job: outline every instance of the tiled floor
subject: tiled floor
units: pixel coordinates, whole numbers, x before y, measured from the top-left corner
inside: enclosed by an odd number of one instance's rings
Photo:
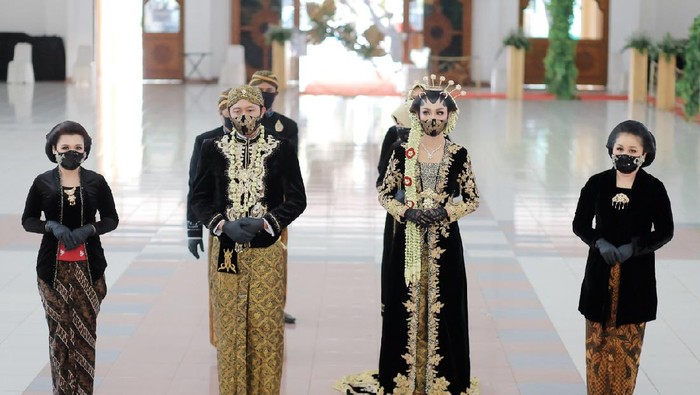
[[[610,166],[603,145],[611,127],[630,116],[642,120],[656,133],[659,155],[649,171],[664,181],[672,200],[677,227],[675,239],[658,254],[659,319],[648,326],[637,394],[695,394],[700,386],[700,231],[700,126],[645,106],[628,107],[627,102],[511,102],[500,100],[460,101],[462,113],[453,139],[470,149],[482,198],[480,210],[461,221],[468,270],[472,363],[484,394],[584,394],[584,321],[576,309],[587,248],[571,234],[571,220],[580,188],[589,176]],[[217,125],[215,105],[219,87],[210,85],[105,85],[94,91],[56,83],[37,83],[34,88],[0,85],[0,136],[4,145],[0,159],[3,189],[0,202],[0,394],[50,394],[46,326],[36,287],[34,264],[39,237],[22,231],[20,217],[26,193],[34,176],[50,167],[43,153],[44,136],[52,125],[67,118],[84,123],[95,137],[95,148],[86,166],[105,175],[113,188],[122,222],[117,230],[103,238],[109,264],[106,276],[110,289],[99,318],[96,394],[198,394],[217,393],[215,350],[208,344],[205,263],[190,256],[185,247],[184,221],[187,165],[194,136]],[[399,98],[297,96],[289,90],[275,107],[299,120],[301,132],[300,160],[309,198],[308,210],[290,228],[288,311],[299,320],[287,329],[284,394],[332,394],[331,383],[342,375],[376,367],[380,332],[378,267],[384,214],[374,192],[378,146]]]

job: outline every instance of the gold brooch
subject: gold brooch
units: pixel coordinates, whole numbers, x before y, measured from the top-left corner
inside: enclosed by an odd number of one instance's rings
[[[76,205],[76,198],[75,194],[76,190],[76,187],[75,187],[68,189],[64,189],[64,193],[65,193],[70,206],[72,206]]]
[[[276,124],[275,125],[275,131],[278,132],[282,132],[284,129],[284,127],[280,120],[277,120]]]
[[[625,209],[629,203],[630,201],[629,197],[623,193],[617,193],[612,199],[612,205],[615,209],[620,210]]]

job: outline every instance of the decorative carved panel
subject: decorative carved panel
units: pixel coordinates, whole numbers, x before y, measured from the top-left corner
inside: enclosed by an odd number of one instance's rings
[[[431,72],[442,74],[460,84],[467,85],[473,81],[470,58],[471,54],[471,36],[472,0],[441,0],[435,0],[431,2],[426,2],[424,11],[425,17],[423,31],[425,45],[431,49]]]
[[[255,71],[263,69],[271,70],[271,46],[265,43],[264,34],[270,24],[280,24],[281,0],[231,0],[232,8],[231,40],[232,44],[242,44],[245,49],[245,54],[247,78],[250,78]]]

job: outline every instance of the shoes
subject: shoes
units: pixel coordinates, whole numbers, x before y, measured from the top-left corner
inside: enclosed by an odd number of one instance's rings
[[[289,314],[285,312],[284,315],[284,320],[285,324],[295,324],[296,320],[296,318]]]

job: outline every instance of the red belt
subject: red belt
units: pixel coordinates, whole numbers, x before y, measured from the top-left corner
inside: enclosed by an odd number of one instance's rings
[[[87,254],[85,248],[85,244],[82,244],[77,247],[73,249],[69,250],[61,243],[59,241],[58,260],[65,261],[83,261],[87,260]]]

